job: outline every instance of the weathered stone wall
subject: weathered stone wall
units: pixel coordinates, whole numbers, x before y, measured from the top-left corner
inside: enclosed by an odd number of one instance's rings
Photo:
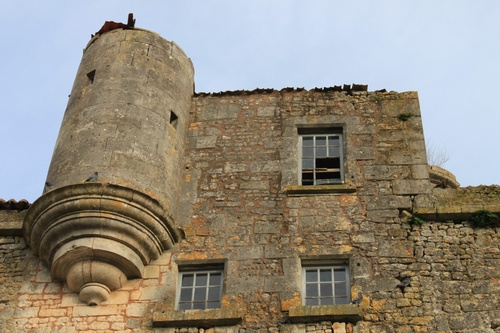
[[[453,200],[445,200],[448,190],[431,190],[427,168],[423,135],[416,93],[383,93],[285,90],[256,93],[247,92],[194,96],[185,158],[179,223],[186,237],[147,267],[143,278],[128,281],[125,287],[113,292],[109,301],[94,307],[79,303],[78,295],[50,277],[49,269],[39,262],[18,236],[6,235],[0,238],[0,248],[3,253],[0,290],[2,329],[17,332],[168,332],[174,333],[253,332],[348,332],[352,329],[357,333],[392,332],[500,333],[500,228],[473,228],[461,212],[452,207]],[[298,126],[341,126],[344,130],[345,184],[305,188],[298,185]],[[346,306],[346,312],[323,312],[302,306],[301,264],[310,260],[344,260],[350,264],[352,297],[362,290],[364,299],[359,306]],[[179,265],[215,263],[225,266],[225,285],[222,309],[175,311],[175,298]],[[423,225],[410,225],[409,217],[419,211],[427,218]],[[488,195],[488,207],[498,207],[498,197],[490,190],[481,190]],[[402,276],[410,276],[411,282],[407,288],[396,288]],[[475,193],[459,202],[462,208],[474,199]],[[11,220],[7,215],[0,215],[0,222]],[[452,214],[443,215],[443,204]]]

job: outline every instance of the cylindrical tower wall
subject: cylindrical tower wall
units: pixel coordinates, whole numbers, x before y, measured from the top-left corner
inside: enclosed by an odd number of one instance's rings
[[[98,182],[124,186],[145,194],[156,200],[176,220],[177,199],[180,193],[181,164],[193,87],[194,73],[191,61],[177,45],[162,38],[156,33],[139,29],[118,29],[93,37],[84,51],[60,130],[47,178],[53,189],[83,182],[94,173],[98,171]]]
[[[193,90],[193,64],[179,47],[154,33],[138,29],[117,29],[95,36],[86,47],[75,81],[61,127],[49,170],[44,194],[30,206],[23,223],[23,235],[30,246],[50,268],[54,280],[65,280],[70,289],[80,294],[80,300],[92,305],[106,300],[110,292],[120,287],[126,279],[142,277],[145,266],[179,240],[177,213],[181,182],[183,153]]]

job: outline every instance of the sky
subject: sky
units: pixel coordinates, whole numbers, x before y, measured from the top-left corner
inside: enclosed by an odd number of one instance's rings
[[[0,82],[0,142],[2,149],[0,157],[0,199],[25,199],[32,202],[41,195],[59,129],[83,50],[90,38],[107,21],[126,22],[128,13],[134,13],[137,27],[157,32],[163,37],[178,44],[192,60],[195,68],[196,92],[211,92],[263,88],[303,87],[307,89],[347,84],[367,84],[369,91],[384,89],[397,92],[418,91],[426,144],[433,149],[435,155],[449,158],[443,167],[455,174],[461,186],[500,184],[500,153],[500,107],[498,101],[500,81],[500,1],[496,0],[350,0],[203,0],[146,0],[142,1],[116,0],[57,1],[52,0],[1,1],[2,31],[0,35],[0,72],[3,78]]]

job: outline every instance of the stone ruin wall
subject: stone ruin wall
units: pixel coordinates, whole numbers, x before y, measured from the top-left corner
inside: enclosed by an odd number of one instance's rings
[[[146,268],[145,278],[128,281],[125,288],[113,292],[108,303],[93,307],[79,303],[77,295],[50,278],[49,270],[38,261],[15,228],[4,232],[0,240],[0,330],[18,332],[276,332],[345,332],[353,328],[355,332],[461,332],[465,333],[500,332],[500,228],[475,228],[453,208],[453,201],[437,190],[432,193],[428,175],[417,94],[354,92],[288,91],[194,96],[186,155],[181,225],[186,238]],[[318,317],[312,322],[296,314],[301,304],[301,260],[313,258],[349,258],[351,274],[351,295],[363,290],[365,297],[359,308],[359,318],[352,314],[338,321],[331,317]],[[333,189],[328,193],[308,192],[297,186],[297,124],[343,124],[345,131],[346,184]],[[173,327],[160,327],[185,315],[174,309],[178,264],[182,262],[206,263],[216,260],[225,261],[226,277],[223,305],[228,311],[213,312],[212,319],[201,313],[193,320],[180,321]],[[0,210],[0,220],[4,225],[22,222],[24,211]],[[432,216],[421,226],[408,224],[408,216],[417,211]],[[402,291],[396,287],[400,275],[411,275],[411,285]],[[482,205],[472,199],[456,200],[462,208],[474,201],[473,210]],[[490,195],[488,207],[498,207],[498,196]],[[239,323],[221,324],[228,317],[241,317]],[[397,117],[403,113],[412,113],[405,122]],[[442,215],[442,205],[454,214]],[[470,199],[482,195],[468,193]]]

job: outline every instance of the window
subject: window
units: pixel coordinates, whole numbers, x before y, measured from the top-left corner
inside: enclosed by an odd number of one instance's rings
[[[87,74],[87,78],[89,79],[89,83],[92,84],[94,81],[96,70],[94,70],[88,73]]]
[[[178,117],[172,110],[170,113],[170,124],[175,128],[177,128],[178,118]]]
[[[223,269],[214,269],[216,270],[194,271],[190,271],[180,272],[179,277],[178,310],[201,309],[220,308],[221,304],[223,273]]]
[[[319,266],[303,267],[303,304],[307,306],[320,305],[347,304],[350,302],[350,296],[349,273],[348,265],[337,265],[333,266]]]
[[[300,185],[306,185],[338,184],[343,182],[343,156],[342,129],[325,128],[321,130],[315,129],[299,129],[300,158],[301,160]]]

